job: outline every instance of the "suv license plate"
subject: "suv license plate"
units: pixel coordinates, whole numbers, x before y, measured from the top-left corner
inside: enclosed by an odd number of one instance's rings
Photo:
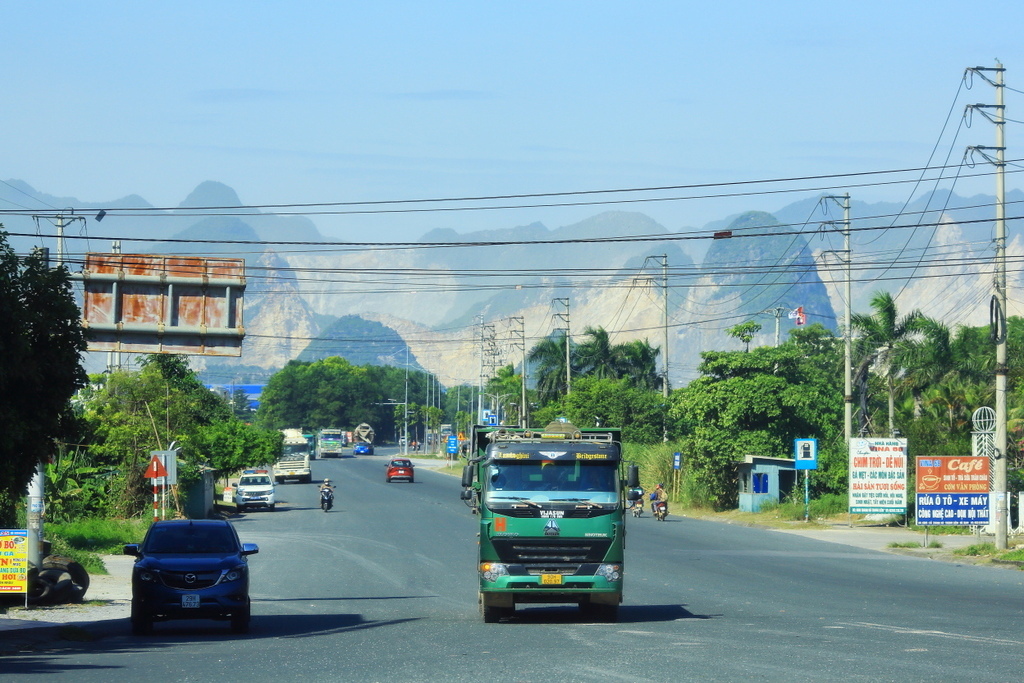
[[[181,600],[182,608],[200,608],[200,596],[197,594],[185,594],[181,596]]]
[[[541,574],[541,584],[546,585],[562,585],[562,575],[558,574]]]

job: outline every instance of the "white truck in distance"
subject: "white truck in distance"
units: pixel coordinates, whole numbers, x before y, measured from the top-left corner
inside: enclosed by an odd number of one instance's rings
[[[282,454],[273,467],[274,478],[277,483],[282,483],[287,479],[297,479],[302,482],[308,483],[312,481],[310,465],[310,446],[301,429],[283,429],[284,438],[282,448]]]

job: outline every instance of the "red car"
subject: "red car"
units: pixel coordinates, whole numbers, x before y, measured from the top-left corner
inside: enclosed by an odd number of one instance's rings
[[[414,483],[414,470],[412,462],[408,459],[404,458],[393,458],[387,463],[386,482],[390,483],[394,480],[405,480],[410,483]]]

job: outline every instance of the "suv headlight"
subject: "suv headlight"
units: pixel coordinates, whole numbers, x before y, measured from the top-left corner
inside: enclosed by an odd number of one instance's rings
[[[240,566],[227,571],[224,575],[223,580],[226,581],[236,581],[244,577],[246,569],[244,566]]]

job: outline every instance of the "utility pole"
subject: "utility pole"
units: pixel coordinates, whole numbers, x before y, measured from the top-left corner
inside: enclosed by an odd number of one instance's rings
[[[844,351],[844,434],[847,447],[852,437],[852,424],[853,402],[852,375],[852,307],[851,268],[852,257],[850,241],[851,228],[850,213],[850,200],[849,193],[839,196],[826,196],[821,199],[834,200],[843,208],[844,214],[841,231],[844,238],[842,257],[845,272],[844,291],[845,307],[843,327]]]
[[[556,313],[555,316],[564,321],[565,325],[566,383],[566,394],[571,393],[571,365],[570,342],[571,337],[570,332],[570,319],[569,315],[570,301],[568,297],[563,298],[557,298],[553,299],[553,303],[559,303],[565,306],[565,313]]]
[[[663,339],[664,343],[663,350],[663,398],[667,399],[669,395],[669,331],[668,320],[669,316],[668,279],[668,267],[667,254],[661,255],[662,275],[663,303]],[[667,431],[663,434],[663,438],[667,443]]]
[[[1008,518],[1007,479],[1007,343],[1006,315],[1007,311],[1005,196],[1005,143],[1004,68],[997,59],[995,67],[976,67],[967,69],[995,87],[996,105],[970,104],[967,109],[975,109],[996,125],[996,144],[994,148],[982,147],[969,147],[968,151],[977,150],[996,167],[995,243],[996,251],[994,286],[991,327],[996,345],[995,390],[995,453],[993,491],[989,494],[995,497],[995,531],[996,549],[1007,550]],[[995,153],[994,159],[984,152],[990,149]],[[984,72],[995,72],[994,80]],[[986,109],[992,109],[993,113],[989,114]]]

